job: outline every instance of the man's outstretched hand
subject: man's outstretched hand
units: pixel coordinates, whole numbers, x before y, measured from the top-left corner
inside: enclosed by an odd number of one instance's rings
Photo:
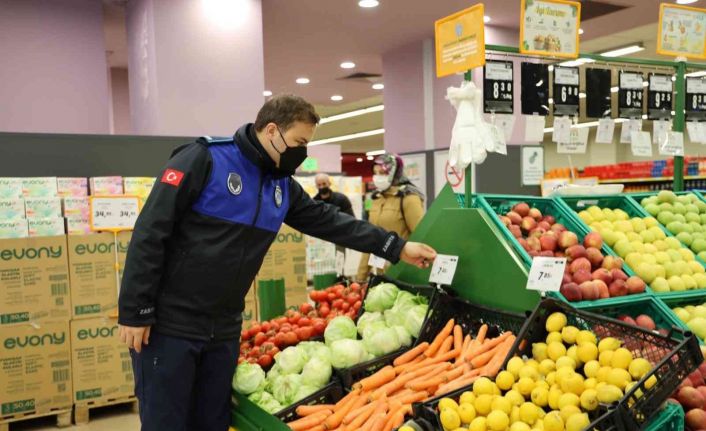
[[[400,259],[408,264],[416,266],[421,269],[428,268],[429,266],[435,259],[437,254],[435,250],[425,244],[414,242],[407,242],[401,252]]]

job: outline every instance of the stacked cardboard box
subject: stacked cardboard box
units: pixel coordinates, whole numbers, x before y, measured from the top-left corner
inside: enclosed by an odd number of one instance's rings
[[[286,225],[282,226],[271,247],[264,259],[262,266],[257,276],[259,280],[278,279],[283,278],[285,283],[285,302],[288,307],[297,306],[306,301],[307,297],[306,248],[306,239],[305,235]]]
[[[140,198],[141,206],[143,206],[153,187],[156,180],[154,177],[125,177],[123,181],[124,191],[124,195],[136,196]]]
[[[19,238],[24,238],[28,236],[28,228],[27,221],[25,217],[25,204],[23,195],[22,182],[22,178],[14,178],[6,177],[0,179],[0,239]]]
[[[65,233],[64,221],[61,210],[61,200],[58,194],[57,181],[57,177],[31,177],[27,178],[22,178],[22,186],[23,196],[25,200],[25,212],[28,225],[28,233],[30,237],[39,237],[61,235]]]
[[[58,193],[62,200],[62,214],[66,221],[66,232],[70,235],[78,235],[91,233],[89,217],[90,208],[88,194],[88,178],[74,178],[66,177],[57,179],[57,185]]]

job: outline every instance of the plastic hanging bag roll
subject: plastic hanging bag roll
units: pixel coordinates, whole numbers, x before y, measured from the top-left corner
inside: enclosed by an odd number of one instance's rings
[[[483,121],[481,113],[482,93],[472,82],[464,82],[459,88],[453,87],[447,89],[447,99],[457,111],[456,119],[452,131],[452,135],[449,152],[449,165],[458,169],[464,169],[471,163],[479,164],[485,161],[488,152],[494,151],[495,144],[487,124]]]

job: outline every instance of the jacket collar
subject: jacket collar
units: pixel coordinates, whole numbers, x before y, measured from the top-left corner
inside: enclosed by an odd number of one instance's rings
[[[255,133],[254,127],[252,123],[248,123],[237,130],[233,138],[235,143],[246,157],[263,171],[270,174],[276,175],[277,173],[276,166],[259,141]]]

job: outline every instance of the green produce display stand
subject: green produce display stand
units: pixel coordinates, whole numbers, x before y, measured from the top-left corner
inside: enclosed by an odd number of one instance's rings
[[[260,318],[261,321],[265,321],[283,315],[286,309],[284,278],[280,279],[264,280],[259,280],[257,290]]]
[[[322,290],[327,288],[335,284],[338,279],[338,275],[335,273],[325,273],[327,274],[314,275],[313,280],[313,286],[315,290]]]

